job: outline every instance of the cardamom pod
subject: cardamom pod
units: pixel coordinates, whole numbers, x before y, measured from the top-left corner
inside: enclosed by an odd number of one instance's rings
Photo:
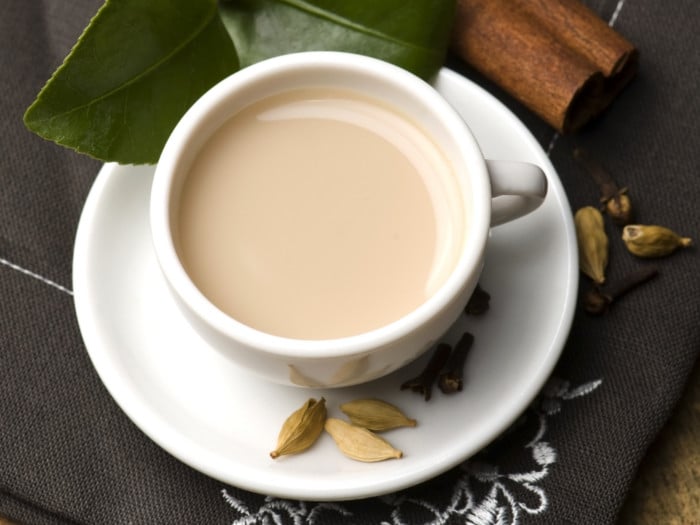
[[[670,229],[665,227],[654,225],[627,225],[623,230],[622,238],[628,250],[633,254],[639,257],[648,258],[661,257],[669,255],[677,249],[681,247],[689,247],[692,243],[692,239],[688,237],[682,237]]]
[[[394,458],[401,458],[403,453],[395,448],[385,440],[368,429],[351,424],[339,419],[333,418],[328,418],[325,423],[325,429],[332,437],[343,454],[352,459],[364,462],[376,462]]]
[[[296,454],[308,449],[318,438],[323,430],[327,412],[325,404],[325,399],[323,397],[318,401],[312,398],[307,401],[286,419],[280,431],[276,449],[269,453],[273,459],[283,455]]]
[[[399,408],[387,402],[376,399],[358,399],[340,405],[340,410],[345,413],[353,424],[374,431],[378,432],[400,427],[412,427],[416,426],[416,420],[408,418]]]
[[[605,280],[605,272],[608,261],[608,238],[605,232],[602,214],[598,209],[591,206],[586,206],[577,211],[574,218],[579,252],[579,266],[582,272],[588,276],[597,284],[602,284]]]

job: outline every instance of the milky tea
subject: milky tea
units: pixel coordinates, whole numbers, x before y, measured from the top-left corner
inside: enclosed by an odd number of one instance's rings
[[[356,335],[389,324],[416,309],[443,284],[457,263],[468,226],[459,186],[450,163],[436,144],[414,123],[384,103],[349,91],[329,88],[298,89],[262,99],[232,116],[207,140],[194,161],[185,180],[175,221],[177,250],[192,281],[213,304],[233,318],[257,330],[284,337],[317,340]]]

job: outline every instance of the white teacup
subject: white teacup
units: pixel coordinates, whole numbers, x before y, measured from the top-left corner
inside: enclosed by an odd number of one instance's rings
[[[457,319],[476,286],[483,264],[485,247],[490,227],[522,216],[536,209],[545,197],[547,185],[544,173],[536,166],[523,162],[485,160],[468,126],[432,86],[408,72],[389,63],[358,55],[334,52],[311,52],[286,55],[260,62],[230,76],[212,88],[187,111],[167,141],[156,170],[150,205],[152,234],[156,255],[172,294],[194,329],[211,345],[239,365],[276,383],[315,387],[335,387],[367,382],[389,373],[417,358],[437,341]],[[393,112],[436,147],[449,169],[449,180],[437,192],[452,207],[447,230],[461,232],[452,249],[453,261],[443,269],[444,276],[425,299],[394,318],[378,321],[379,325],[334,336],[278,331],[260,327],[225,310],[204,285],[192,278],[192,264],[184,262],[187,247],[182,218],[192,184],[183,184],[199,170],[199,157],[210,155],[205,148],[231,118],[263,101],[308,90],[352,92],[362,99]],[[354,312],[370,311],[379,302],[377,293],[359,292],[359,302],[342,313],[354,321]],[[302,310],[302,292],[285,308],[312,326],[324,312]],[[381,219],[370,217],[367,235],[381,228]],[[237,193],[235,202],[255,203],[257,197]],[[316,257],[308,248],[300,249],[292,257]],[[216,277],[208,289],[219,293]],[[245,302],[245,294],[233,293],[237,300]],[[202,258],[205,263],[218,256],[206,254]],[[334,293],[332,279],[325,290]],[[336,301],[325,301],[330,310]],[[360,157],[365,153],[353,150],[353,155]],[[319,215],[317,223],[328,219]]]

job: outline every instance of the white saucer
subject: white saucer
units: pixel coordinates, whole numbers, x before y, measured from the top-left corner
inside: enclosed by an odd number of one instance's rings
[[[460,75],[443,69],[436,86],[469,123],[487,157],[528,160],[541,165],[549,177],[549,194],[542,208],[523,219],[492,229],[481,285],[492,295],[490,312],[480,318],[471,317],[459,322],[444,339],[453,343],[466,328],[475,335],[475,343],[467,363],[465,391],[448,397],[435,390],[431,401],[426,403],[419,395],[398,389],[403,381],[417,375],[424,364],[423,360],[373,383],[337,390],[308,390],[271,384],[250,376],[209,348],[192,330],[171,301],[156,265],[149,237],[148,200],[153,168],[106,164],[97,177],[82,213],[75,244],[73,285],[77,317],[89,355],[107,389],[128,416],[157,444],[190,466],[228,484],[274,496],[312,500],[339,500],[374,496],[414,485],[453,467],[492,441],[525,409],[549,375],[562,350],[572,322],[578,275],[574,231],[570,209],[560,182],[546,154],[522,123],[492,96]],[[416,428],[391,431],[385,437],[404,452],[405,458],[372,464],[357,463],[342,456],[326,434],[307,453],[271,460],[268,454],[274,447],[279,427],[288,415],[310,397],[326,397],[330,415],[341,416],[337,404],[359,397],[379,397],[400,406],[420,423]]]

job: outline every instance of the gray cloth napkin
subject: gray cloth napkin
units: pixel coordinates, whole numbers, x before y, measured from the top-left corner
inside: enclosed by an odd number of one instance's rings
[[[396,494],[361,501],[320,504],[270,498],[227,486],[184,465],[159,448],[133,425],[106,392],[88,359],[74,315],[71,282],[72,248],[78,217],[100,163],[39,139],[24,129],[21,114],[68,51],[101,2],[97,0],[5,0],[0,23],[0,372],[0,514],[30,524],[198,523],[391,524],[448,523],[492,524],[539,523],[603,524],[613,522],[641,459],[677,401],[700,348],[698,255],[695,248],[658,262],[660,277],[625,298],[603,318],[593,318],[578,309],[566,348],[551,380],[513,428],[472,459],[433,480]],[[630,190],[639,222],[663,224],[697,238],[699,230],[700,116],[697,88],[700,78],[700,36],[696,28],[700,6],[695,0],[678,0],[672,4],[650,0],[591,0],[587,3],[641,49],[641,66],[639,75],[605,115],[574,138],[591,152]],[[455,63],[458,69],[496,94],[521,117],[550,155],[574,209],[597,201],[597,190],[571,157],[571,138],[563,138],[467,68]],[[632,259],[619,242],[612,242],[610,280],[651,262]],[[608,223],[611,238],[619,232]]]

